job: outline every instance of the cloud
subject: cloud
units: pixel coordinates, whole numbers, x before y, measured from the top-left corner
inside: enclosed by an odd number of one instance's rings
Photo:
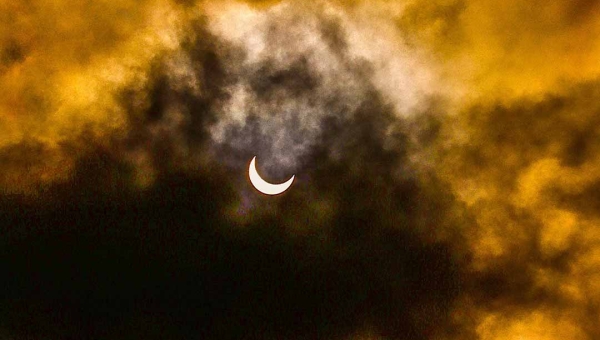
[[[539,96],[549,92],[560,92],[573,82],[594,80],[600,74],[595,60],[599,52],[599,47],[594,37],[598,29],[598,6],[592,2],[579,2],[559,1],[550,6],[540,6],[536,3],[505,2],[501,3],[494,0],[480,2],[468,1],[442,1],[432,2],[412,1],[397,20],[400,27],[414,44],[427,46],[445,67],[450,77],[461,79],[466,89],[465,93],[478,99],[505,100],[516,100],[523,95]]]
[[[474,285],[474,296],[481,294],[481,303],[487,311],[480,311],[477,319],[482,317],[479,332],[482,339],[530,334],[550,339],[561,333],[549,330],[555,322],[569,324],[560,328],[574,338],[592,337],[598,332],[593,323],[596,289],[587,283],[594,279],[589,269],[596,266],[597,233],[595,229],[597,218],[594,189],[598,180],[598,164],[594,152],[597,132],[592,128],[595,117],[594,99],[599,95],[597,81],[575,85],[568,94],[560,95],[548,95],[542,99],[525,98],[508,106],[500,104],[475,107],[455,119],[452,125],[460,124],[470,137],[446,149],[439,163],[446,179],[453,185],[455,194],[464,201],[476,220],[475,229],[465,233],[473,259],[472,267],[485,285]],[[526,327],[529,318],[534,318],[541,328]]]
[[[72,338],[84,333],[95,337],[301,339],[516,339],[521,337],[591,339],[598,337],[598,199],[597,114],[598,110],[597,7],[592,2],[560,3],[545,6],[487,2],[462,1],[408,2],[383,1],[321,2],[309,5],[293,1],[225,2],[161,1],[72,4],[0,4],[13,14],[0,25],[0,84],[7,90],[0,94],[0,244],[0,269],[10,278],[1,284],[0,330],[14,338]],[[279,197],[262,197],[246,181],[246,166],[255,154],[262,174],[275,181],[298,176],[291,190]]]
[[[9,190],[26,191],[40,182],[48,183],[68,175],[72,159],[61,146],[79,139],[84,135],[89,140],[104,140],[117,131],[126,129],[126,114],[115,100],[117,94],[124,89],[143,85],[146,80],[145,70],[157,56],[176,47],[181,14],[167,2],[123,2],[112,4],[97,1],[78,5],[58,1],[42,5],[2,3],[4,20],[0,33],[0,44],[3,48],[0,70],[0,83],[3,89],[0,99],[1,135],[0,146],[9,148],[21,144],[41,144],[51,156],[38,159],[35,166],[51,169],[44,178],[25,183],[2,182],[1,186]],[[154,20],[154,25],[146,25]]]
[[[2,304],[3,326],[16,337],[68,337],[83,333],[113,338],[117,334],[214,338],[344,338],[366,331],[395,338],[405,334],[421,339],[448,322],[445,315],[458,288],[458,272],[451,259],[448,246],[425,236],[433,230],[426,216],[428,209],[446,210],[448,203],[421,189],[407,158],[409,140],[403,121],[398,118],[394,102],[387,101],[367,76],[369,62],[347,57],[340,26],[313,14],[310,35],[324,27],[323,37],[305,44],[287,44],[284,27],[303,39],[305,19],[276,12],[267,20],[276,29],[261,31],[269,48],[279,47],[280,58],[261,57],[249,63],[247,49],[212,32],[199,21],[179,37],[179,49],[158,55],[130,77],[146,80],[139,84],[125,83],[106,95],[123,116],[115,128],[101,129],[106,135],[92,133],[64,141],[58,149],[79,151],[64,155],[72,160],[66,177],[36,187],[36,196],[23,192],[3,198],[3,269],[10,274]],[[263,151],[266,174],[277,176],[270,162],[298,172],[298,185],[284,197],[270,201],[252,191],[243,180],[246,160],[255,150]],[[28,159],[46,158],[46,143],[31,143],[3,149],[6,161],[18,171]],[[395,175],[404,170],[408,172],[401,180]],[[84,97],[86,106],[96,101]],[[35,172],[26,179],[36,182]],[[8,185],[21,185],[9,178]]]

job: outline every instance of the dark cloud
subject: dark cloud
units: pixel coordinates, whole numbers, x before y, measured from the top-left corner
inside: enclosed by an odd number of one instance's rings
[[[530,5],[499,6],[495,2],[437,1],[433,4],[354,1],[348,6],[326,1],[309,6],[294,2],[259,1],[246,4],[182,1],[125,2],[114,8],[101,3],[70,7],[58,0],[44,20],[31,5],[0,5],[14,10],[22,20],[0,25],[0,83],[11,90],[0,95],[0,228],[0,336],[17,339],[146,338],[252,339],[597,339],[599,278],[598,225],[600,163],[597,154],[598,81],[594,77],[594,44],[586,54],[578,51],[593,38],[595,5],[579,1],[590,14],[560,1],[529,21]],[[247,180],[247,165],[257,155],[259,172],[274,182],[297,176],[291,190],[277,197],[259,195]],[[96,23],[88,13],[102,13]]]
[[[423,188],[413,174],[397,179],[397,172],[414,173],[407,158],[408,139],[405,122],[395,119],[393,109],[364,77],[365,70],[361,64],[344,59],[345,76],[360,79],[361,86],[336,85],[326,96],[321,91],[327,83],[301,50],[290,63],[266,60],[246,68],[240,64],[244,54],[205,32],[185,43],[179,54],[157,59],[145,88],[125,89],[119,97],[128,112],[129,130],[99,144],[91,142],[76,160],[69,178],[44,187],[35,195],[2,196],[2,265],[1,328],[16,338],[66,338],[99,337],[233,339],[342,339],[365,330],[389,338],[427,339],[449,323],[448,312],[460,288],[460,271],[448,245],[427,237],[433,233],[449,204]],[[250,156],[287,144],[268,133],[284,127],[286,141],[304,146],[293,168],[300,178],[292,190],[280,197],[263,197],[241,184]],[[223,138],[214,141],[208,128],[227,118],[220,109],[234,97],[228,89],[241,82],[247,83],[252,105],[240,122],[226,126]],[[343,58],[343,44],[334,23],[328,22],[325,35],[338,58]],[[136,155],[142,153],[154,180],[140,188]],[[247,198],[253,207],[237,216],[231,209]],[[262,108],[276,107],[274,103],[291,106],[288,112],[258,112]],[[180,77],[176,67],[192,66],[191,78]],[[302,111],[303,105],[313,106],[315,115]],[[200,79],[201,88],[194,88],[193,79]],[[16,145],[16,152],[34,153]],[[345,104],[344,97],[360,97]],[[273,44],[282,43],[277,33]]]
[[[429,333],[447,322],[445,314],[459,286],[457,270],[450,257],[450,250],[442,244],[425,244],[411,226],[419,208],[407,204],[417,199],[435,202],[435,197],[425,198],[414,181],[395,183],[388,170],[377,162],[391,162],[392,155],[382,150],[367,119],[345,123],[355,129],[364,151],[351,142],[342,151],[357,151],[352,157],[332,162],[326,154],[316,159],[320,165],[309,173],[318,192],[335,199],[335,211],[326,224],[311,221],[313,209],[303,195],[303,185],[275,201],[278,216],[263,216],[240,228],[222,215],[228,205],[238,199],[227,169],[187,174],[166,171],[147,189],[141,192],[132,186],[133,172],[130,166],[102,151],[95,152],[78,162],[73,179],[47,189],[35,202],[13,197],[3,197],[2,271],[7,275],[2,285],[2,327],[16,338],[73,338],[81,336],[118,338],[124,334],[134,337],[175,337],[213,339],[234,338],[341,338],[367,326],[393,339],[405,336],[426,339]],[[301,236],[288,230],[293,223],[312,230]],[[355,162],[362,165],[355,174],[348,171]],[[266,198],[255,197],[268,205]]]

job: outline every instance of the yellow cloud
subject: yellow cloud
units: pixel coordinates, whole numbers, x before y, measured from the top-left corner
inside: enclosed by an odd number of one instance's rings
[[[537,311],[530,313],[517,313],[516,315],[506,316],[498,314],[492,314],[486,317],[477,328],[477,333],[481,340],[559,340],[563,339],[582,340],[589,339],[575,321],[571,320],[568,314],[554,313],[547,311]]]
[[[19,57],[5,61],[0,69],[0,87],[4,89],[0,94],[0,149],[24,143],[40,144],[44,151],[42,158],[28,160],[41,171],[32,171],[32,167],[13,170],[22,174],[4,173],[0,185],[22,192],[39,181],[44,182],[66,177],[73,162],[74,152],[64,150],[65,143],[76,143],[82,139],[88,142],[101,140],[107,136],[126,128],[127,121],[123,109],[116,96],[124,87],[137,88],[144,87],[151,62],[162,53],[177,48],[183,25],[180,10],[167,1],[97,1],[74,4],[66,1],[57,0],[37,5],[4,1],[0,4],[0,15],[4,17],[0,26],[0,42],[8,43]],[[28,156],[12,154],[11,162],[19,162],[14,159]]]

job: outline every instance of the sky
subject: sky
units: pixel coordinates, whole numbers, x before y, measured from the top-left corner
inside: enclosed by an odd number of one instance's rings
[[[193,0],[0,1],[0,339],[121,339],[526,340],[600,339],[600,152],[600,3],[593,1],[405,0],[229,1]],[[278,196],[261,195],[248,180],[248,166],[254,155],[262,177],[276,184],[296,176],[289,190]]]

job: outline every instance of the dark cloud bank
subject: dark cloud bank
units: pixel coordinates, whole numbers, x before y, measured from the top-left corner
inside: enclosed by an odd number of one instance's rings
[[[299,58],[284,70],[265,62],[247,73],[228,74],[240,51],[204,34],[202,40],[190,40],[184,48],[204,86],[200,95],[174,83],[159,60],[148,89],[148,105],[129,108],[132,128],[126,137],[101,145],[90,144],[67,181],[40,188],[38,197],[6,195],[1,198],[2,226],[0,326],[10,338],[47,339],[123,338],[272,339],[317,339],[344,338],[367,329],[390,338],[424,339],[448,325],[447,312],[460,287],[459,271],[447,245],[423,241],[444,215],[445,200],[423,189],[413,176],[399,181],[393,173],[405,164],[407,140],[404,123],[393,118],[391,110],[365,78],[361,102],[350,117],[328,115],[315,122],[323,132],[294,168],[300,178],[291,191],[279,197],[263,197],[251,190],[245,180],[245,164],[253,153],[268,148],[268,136],[260,134],[261,118],[248,116],[243,127],[232,125],[224,141],[242,139],[252,144],[245,149],[227,143],[215,144],[209,140],[207,127],[219,117],[214,108],[229,98],[225,88],[245,77],[257,102],[278,95],[292,101],[315,97],[320,105],[347,109],[336,97],[322,98],[315,91],[320,81],[305,60]],[[137,148],[145,148],[157,173],[155,183],[144,189],[136,188],[133,165],[122,158]],[[240,200],[239,187],[253,204],[244,223],[231,219],[230,207]],[[192,172],[180,168],[185,149],[211,155]],[[170,106],[185,107],[185,123],[172,130],[153,131],[168,123]],[[289,138],[302,139],[302,130],[295,130],[293,120],[301,119],[303,112],[294,112],[286,126]],[[136,91],[124,91],[122,98],[125,106],[135,102]],[[386,131],[394,126],[393,148],[384,146]],[[367,73],[366,65],[348,65],[349,72]],[[323,201],[331,211],[320,213],[315,201]],[[330,40],[341,40],[334,33],[324,33]],[[341,44],[338,57],[344,60],[342,40]]]
[[[549,140],[521,138],[541,135],[530,129],[559,130],[561,110],[569,101],[582,102],[597,97],[594,83],[571,95],[512,106],[475,107],[456,119],[442,116],[444,101],[429,97],[416,115],[398,118],[391,104],[369,80],[373,65],[348,53],[343,31],[338,22],[319,16],[315,30],[328,52],[311,54],[285,38],[294,31],[293,20],[273,25],[266,48],[279,49],[287,58],[260,58],[250,63],[244,49],[209,33],[203,22],[197,22],[177,54],[157,57],[148,73],[151,79],[144,88],[125,88],[117,98],[127,110],[128,130],[100,140],[83,137],[61,147],[72,151],[77,163],[69,179],[39,186],[34,194],[16,194],[9,189],[0,198],[0,330],[7,339],[340,339],[365,338],[406,339],[475,339],[485,336],[471,310],[508,315],[538,308],[558,309],[570,303],[549,288],[533,289],[535,269],[544,268],[560,272],[576,248],[546,258],[536,249],[539,221],[502,200],[495,208],[532,229],[527,242],[515,243],[512,253],[478,271],[471,268],[471,243],[480,229],[474,216],[487,209],[485,201],[469,207],[455,197],[449,183],[436,175],[436,168],[418,167],[411,156],[418,154],[441,163],[459,158],[456,173],[470,179],[486,173],[484,180],[499,186],[517,186],[493,170],[504,168],[487,154],[490,145],[503,146],[524,161],[510,168],[515,178],[533,161],[524,145],[534,145],[541,160]],[[276,182],[297,173],[297,180],[289,192],[277,197],[264,197],[253,191],[246,179],[246,163],[257,153],[264,161],[261,170]],[[0,150],[3,167],[26,168],[44,156],[44,147],[31,140]],[[565,165],[578,168],[588,156],[586,146],[594,132],[574,126],[567,145],[579,151],[561,150]],[[447,132],[464,123],[474,137],[468,147],[458,148],[444,144]],[[571,194],[563,203],[575,210],[597,211],[597,202],[584,199],[598,195],[586,190]],[[322,71],[315,62],[325,55],[336,72]],[[238,99],[244,102],[241,117],[231,117]],[[582,320],[586,334],[599,334],[590,321]],[[140,172],[153,179],[140,186]],[[535,112],[547,112],[548,116],[532,118]],[[589,305],[590,316],[597,312],[597,306]]]
[[[200,95],[177,83],[163,62],[157,61],[148,90],[147,104],[135,106],[136,91],[123,91],[122,100],[131,113],[130,132],[107,143],[86,142],[87,151],[78,160],[73,175],[64,182],[41,187],[37,196],[3,195],[0,204],[2,229],[0,325],[11,339],[151,338],[246,339],[316,339],[345,338],[358,332],[369,331],[392,338],[425,339],[448,325],[447,312],[460,287],[459,272],[446,244],[427,242],[427,235],[442,222],[447,199],[424,189],[412,175],[400,181],[394,173],[405,167],[408,144],[404,122],[395,120],[389,106],[364,78],[357,107],[348,107],[336,97],[322,98],[319,93],[320,79],[301,55],[284,67],[272,66],[268,60],[247,69],[235,70],[243,52],[215,38],[208,40],[206,34],[186,42],[184,52],[204,86]],[[299,178],[293,189],[280,197],[262,197],[245,182],[246,163],[253,154],[269,150],[270,138],[259,130],[270,119],[249,114],[241,125],[229,125],[222,143],[211,142],[207,129],[219,118],[216,108],[229,99],[226,87],[241,81],[248,82],[254,100],[267,102],[277,95],[290,102],[314,98],[319,110],[350,111],[348,115],[324,115],[311,123],[325,133],[309,136],[314,139],[293,168]],[[147,153],[156,175],[155,182],[142,190],[135,186],[135,170],[126,157],[142,147]],[[322,33],[334,46],[336,57],[348,64],[346,72],[363,78],[369,67],[345,58],[342,40],[329,23]],[[303,143],[302,111],[289,112],[285,137]],[[208,161],[198,161],[193,171],[178,166],[185,152],[208,155]],[[243,195],[253,205],[237,223],[231,208]],[[169,128],[169,108],[182,108],[185,122]],[[24,145],[15,148],[35,158],[35,146]],[[24,157],[5,148],[4,160]],[[331,207],[325,212],[317,211],[322,205]],[[392,127],[393,137],[385,137]],[[336,91],[345,91],[341,83]]]

